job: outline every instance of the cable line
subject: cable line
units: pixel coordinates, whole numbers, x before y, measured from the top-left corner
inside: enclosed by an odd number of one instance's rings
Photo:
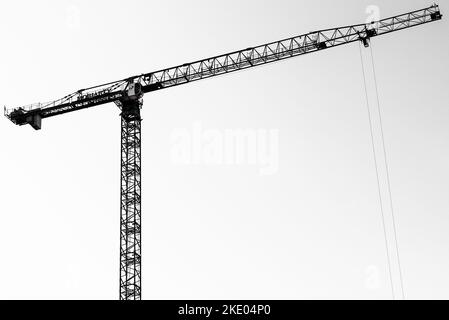
[[[383,228],[385,247],[387,258],[387,263],[389,274],[392,297],[395,299],[395,294],[393,280],[391,263],[389,250],[385,218],[383,207],[383,203],[382,199],[380,181],[379,168],[377,159],[377,155],[375,147],[374,135],[374,131],[372,121],[372,117],[370,107],[368,92],[366,76],[363,58],[361,44],[359,41],[359,49],[363,80],[364,84],[365,95],[369,121],[370,132],[372,147],[375,170],[377,181],[378,193],[382,224]]]
[[[382,143],[383,155],[385,163],[387,183],[387,187],[390,200],[389,203],[391,211],[392,218],[393,224],[393,230],[395,245],[396,252],[398,263],[400,282],[402,297],[402,299],[405,299],[405,293],[404,288],[402,271],[401,262],[399,251],[396,222],[392,197],[391,184],[390,180],[389,167],[384,135],[382,115],[380,104],[378,84],[373,52],[372,43],[370,47],[371,55],[371,61],[374,78],[375,87],[376,91],[377,103],[377,110],[379,118],[380,124],[381,137]]]

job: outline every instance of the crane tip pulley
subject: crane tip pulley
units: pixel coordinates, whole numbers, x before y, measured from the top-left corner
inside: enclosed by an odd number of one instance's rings
[[[432,7],[436,10],[430,14],[431,19],[432,21],[441,20],[443,16],[440,11],[439,6],[438,4],[434,3]]]

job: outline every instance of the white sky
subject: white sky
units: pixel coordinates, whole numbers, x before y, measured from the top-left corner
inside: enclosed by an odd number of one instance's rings
[[[390,298],[384,246],[357,43],[249,71],[166,90],[145,97],[143,131],[143,299],[217,299]],[[82,88],[319,29],[365,22],[367,5],[377,5],[385,17],[429,6],[429,0],[373,1],[299,1],[287,0],[265,1],[247,0],[209,1],[55,1],[6,1],[0,4],[0,27],[3,45],[0,54],[0,103],[11,107],[58,98]],[[117,299],[119,281],[119,165],[120,123],[118,107],[111,104],[42,121],[43,129],[37,133],[30,127],[16,127],[5,118],[0,121],[0,220],[0,298]],[[448,298],[449,196],[449,119],[448,19],[438,22],[375,39],[374,44],[390,168],[406,294],[408,298]],[[264,177],[252,166],[176,166],[170,161],[171,134],[177,127],[190,129],[197,120],[206,128],[222,130],[241,128],[279,130],[279,173]],[[374,269],[379,273],[379,286],[366,285]],[[447,1],[441,1],[442,13],[449,12]]]

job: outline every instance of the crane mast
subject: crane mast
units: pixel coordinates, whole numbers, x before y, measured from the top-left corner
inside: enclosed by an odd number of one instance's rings
[[[44,103],[39,103],[5,110],[5,116],[18,126],[28,124],[40,131],[43,119],[113,102],[121,109],[121,171],[120,244],[120,300],[141,300],[141,167],[142,163],[141,150],[141,118],[140,111],[143,104],[143,96],[148,93],[263,65],[339,46],[360,41],[368,48],[371,38],[443,19],[439,6],[435,4],[429,7],[373,22],[317,31],[205,59],[96,86],[79,90],[60,99]]]
[[[133,300],[141,298],[141,120],[140,109],[142,105],[142,101],[138,96],[135,99],[119,101],[122,110],[121,117],[121,190],[120,227],[120,300]]]

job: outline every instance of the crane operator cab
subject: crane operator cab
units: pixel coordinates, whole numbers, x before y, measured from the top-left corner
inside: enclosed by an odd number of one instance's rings
[[[126,94],[127,97],[126,98],[130,100],[137,100],[141,98],[143,94],[142,85],[139,83],[130,83],[129,85],[128,83]]]
[[[125,121],[130,122],[128,121],[140,120],[140,109],[143,103],[143,98],[142,100],[143,94],[142,85],[139,83],[128,83],[124,91],[123,98],[120,99],[120,101],[122,112],[122,116]]]

